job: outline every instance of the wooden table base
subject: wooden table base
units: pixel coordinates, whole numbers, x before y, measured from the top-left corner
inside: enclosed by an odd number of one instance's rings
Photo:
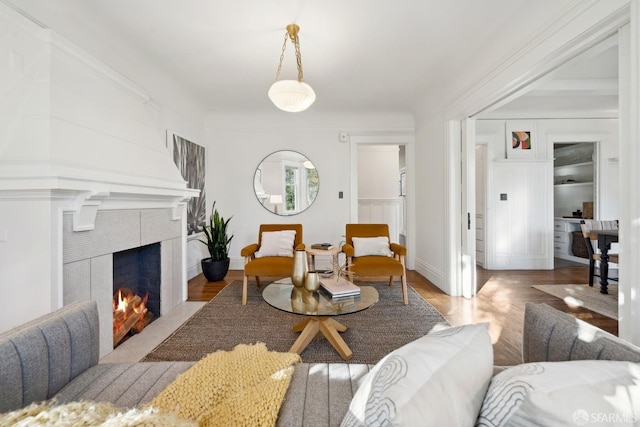
[[[294,353],[301,354],[311,341],[319,332],[323,334],[344,360],[350,360],[352,357],[352,352],[338,332],[343,332],[347,330],[347,327],[338,322],[331,317],[310,317],[292,327],[292,332],[301,332],[301,334],[292,346],[289,351]]]

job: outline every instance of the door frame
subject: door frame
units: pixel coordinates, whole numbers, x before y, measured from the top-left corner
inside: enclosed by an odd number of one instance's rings
[[[407,248],[406,265],[407,269],[414,269],[415,261],[416,239],[416,231],[415,198],[415,135],[413,130],[404,132],[382,132],[362,134],[349,134],[350,163],[349,174],[349,188],[350,200],[349,219],[351,223],[358,223],[358,145],[401,145],[405,146],[405,170],[407,181],[406,194],[406,213],[407,217],[406,226],[407,232],[406,236],[407,242]]]

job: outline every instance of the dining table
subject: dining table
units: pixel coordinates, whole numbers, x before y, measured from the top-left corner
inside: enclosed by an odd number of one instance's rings
[[[609,257],[608,253],[611,247],[611,243],[618,242],[618,230],[592,230],[598,234],[598,247],[600,251],[600,256],[601,260],[600,265],[600,293],[604,294],[608,294],[608,289],[607,291],[608,283]]]

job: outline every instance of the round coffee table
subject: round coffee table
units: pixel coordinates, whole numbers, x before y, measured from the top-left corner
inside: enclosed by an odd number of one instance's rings
[[[308,316],[305,320],[293,326],[292,332],[302,332],[289,351],[301,354],[311,341],[318,333],[322,333],[345,361],[351,359],[353,353],[338,332],[346,331],[347,327],[335,320],[334,317],[358,312],[373,306],[378,300],[379,296],[377,290],[371,286],[360,286],[361,292],[359,297],[351,297],[334,299],[322,292],[310,292],[303,288],[295,287],[291,284],[273,282],[263,290],[263,299],[270,305],[285,312]]]

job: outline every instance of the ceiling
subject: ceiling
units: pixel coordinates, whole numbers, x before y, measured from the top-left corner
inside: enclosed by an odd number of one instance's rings
[[[618,117],[618,36],[613,36],[600,43],[558,68],[552,71],[510,99],[480,114],[480,118],[557,118],[561,117],[614,118]]]
[[[300,41],[305,81],[314,88],[318,99],[309,111],[358,111],[411,112],[426,102],[448,102],[447,98],[472,85],[479,75],[492,69],[498,61],[550,22],[577,4],[575,0],[407,0],[397,2],[378,0],[239,0],[235,1],[195,0],[0,0],[73,42],[154,93],[158,83],[148,76],[156,74],[175,83],[188,93],[207,111],[248,111],[274,108],[265,94],[275,78],[286,25],[295,21],[300,27]],[[618,74],[608,65],[613,59],[613,50],[604,50],[584,63],[556,70],[524,96],[498,108],[492,114],[508,115],[511,110],[530,110],[557,101],[565,108],[585,107],[584,91],[601,91],[599,96],[610,108],[614,105],[611,79]],[[289,44],[281,77],[296,78],[293,51]],[[566,86],[558,84],[558,79],[575,82]],[[583,84],[575,83],[577,77]]]

